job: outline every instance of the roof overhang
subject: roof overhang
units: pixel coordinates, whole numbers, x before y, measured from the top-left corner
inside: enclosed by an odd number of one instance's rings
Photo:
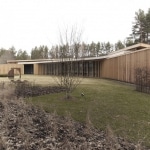
[[[142,43],[138,43],[140,44],[133,45],[117,51],[109,53],[110,54],[98,57],[94,57],[80,58],[77,59],[73,58],[66,58],[62,60],[63,59],[42,59],[26,60],[10,60],[6,62],[9,63],[24,64],[37,64],[52,63],[58,63],[63,61],[64,62],[73,61],[71,62],[76,61],[91,61],[102,60],[111,58],[116,57],[117,57],[127,54],[136,52],[147,49],[150,49],[150,45]]]
[[[45,61],[47,60],[43,61],[20,61],[16,64],[38,64],[53,63],[66,62],[73,61],[71,62],[82,61],[91,61],[102,60],[107,58],[107,56],[102,56],[100,57],[92,57],[86,58],[72,59],[67,58],[62,60],[63,59],[53,59],[52,61],[52,59]]]
[[[134,52],[141,51],[139,50],[144,50],[146,48],[150,48],[150,45],[148,44],[141,43],[137,44],[124,48],[120,50],[115,51],[108,54],[108,58],[111,58],[123,55],[128,54]]]

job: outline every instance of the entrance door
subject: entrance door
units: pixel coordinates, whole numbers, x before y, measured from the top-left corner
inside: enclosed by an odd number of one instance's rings
[[[24,74],[33,74],[34,73],[33,70],[33,64],[25,64],[24,67]]]

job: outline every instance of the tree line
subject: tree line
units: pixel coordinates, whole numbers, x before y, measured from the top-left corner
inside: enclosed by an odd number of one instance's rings
[[[0,63],[6,63],[6,60],[12,60],[17,59],[17,60],[38,59],[45,59],[52,58],[56,59],[58,58],[62,58],[62,54],[64,58],[71,57],[77,58],[96,57],[102,56],[107,54],[113,51],[116,51],[123,48],[139,43],[145,43],[150,44],[150,7],[146,13],[142,10],[140,9],[136,12],[135,13],[134,22],[133,22],[131,34],[123,41],[120,40],[113,44],[108,41],[109,42],[96,42],[92,41],[91,43],[87,43],[79,41],[77,41],[70,45],[69,43],[64,44],[54,45],[50,48],[49,49],[47,45],[42,45],[38,47],[36,46],[32,49],[30,54],[28,54],[26,50],[22,50],[20,49],[17,51],[13,46],[7,50],[3,48],[0,49]]]
[[[127,47],[120,41],[118,41],[115,45],[115,46],[109,42],[105,43],[106,42],[96,42],[98,43],[92,42],[89,44],[83,43],[85,42],[79,43],[74,43],[74,44],[70,46],[69,44],[63,45],[57,45],[50,47],[52,48],[48,48],[48,46],[44,45],[38,46],[40,47],[34,46],[36,47],[32,48],[30,55],[28,54],[26,50],[22,50],[20,49],[17,51],[14,46],[13,46],[7,50],[8,49],[1,48],[0,51],[0,63],[6,63],[6,57],[8,61],[9,60],[18,60],[37,59],[47,59],[51,58],[56,59],[61,57],[63,51],[63,57],[66,58],[70,55],[74,56],[75,58],[88,57],[97,57],[108,54],[109,53],[113,51],[121,49],[125,47]],[[68,51],[71,50],[72,50],[72,54]],[[69,46],[69,49],[65,47]]]

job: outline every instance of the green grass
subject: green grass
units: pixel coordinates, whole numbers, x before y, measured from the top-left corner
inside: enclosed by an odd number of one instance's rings
[[[105,130],[108,125],[111,127],[116,135],[121,136],[131,141],[137,142],[140,141],[144,141],[144,144],[150,146],[150,140],[149,142],[150,136],[150,95],[142,93],[137,92],[133,86],[114,81],[105,80],[99,79],[93,79],[87,78],[82,81],[81,85],[72,93],[73,100],[64,100],[65,93],[46,95],[32,98],[30,101],[34,104],[41,106],[48,112],[52,112],[56,111],[60,115],[67,115],[69,112],[73,118],[78,121],[82,122],[86,122],[88,117],[94,126],[99,129]],[[82,91],[85,95],[83,98],[81,95]]]

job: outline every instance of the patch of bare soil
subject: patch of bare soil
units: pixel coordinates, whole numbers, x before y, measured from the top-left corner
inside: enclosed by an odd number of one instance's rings
[[[55,113],[49,114],[38,108],[30,105],[26,103],[22,98],[17,98],[14,93],[14,89],[10,86],[7,87],[0,90],[0,150],[113,150],[111,149],[118,150],[134,150],[140,148],[145,149],[127,141],[122,138],[114,136],[110,128],[106,132],[97,130],[87,124],[85,125],[74,121],[68,117],[60,117]]]

